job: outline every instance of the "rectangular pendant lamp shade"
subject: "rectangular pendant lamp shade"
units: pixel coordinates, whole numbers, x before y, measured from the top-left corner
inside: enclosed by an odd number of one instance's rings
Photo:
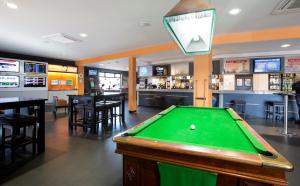
[[[164,16],[163,21],[164,25],[185,55],[196,55],[207,54],[211,52],[211,48],[212,44],[216,15],[216,11],[213,7],[212,9],[209,4],[204,2],[201,0],[181,0],[169,13]]]

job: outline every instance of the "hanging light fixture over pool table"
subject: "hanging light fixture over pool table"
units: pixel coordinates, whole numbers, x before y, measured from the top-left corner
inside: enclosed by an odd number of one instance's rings
[[[197,55],[206,54],[210,53],[211,49],[212,41],[213,37],[216,14],[216,10],[210,6],[210,4],[201,0],[181,0],[173,9],[164,16],[163,21],[164,25],[185,55]]]

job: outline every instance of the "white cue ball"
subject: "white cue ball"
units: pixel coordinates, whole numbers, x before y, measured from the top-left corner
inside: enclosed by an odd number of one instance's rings
[[[191,126],[190,124],[190,129],[193,130],[197,129],[196,128],[196,127],[193,123]]]

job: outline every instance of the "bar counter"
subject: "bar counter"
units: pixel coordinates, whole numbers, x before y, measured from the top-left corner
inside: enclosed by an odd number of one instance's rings
[[[148,106],[155,107],[166,108],[172,105],[193,105],[193,90],[191,89],[139,89],[138,91],[137,89],[138,105],[141,106]]]

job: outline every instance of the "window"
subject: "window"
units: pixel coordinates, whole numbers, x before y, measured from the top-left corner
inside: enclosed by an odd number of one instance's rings
[[[100,72],[99,75],[99,85],[101,88],[103,84],[104,86],[104,90],[120,90],[121,88],[122,77],[120,73],[106,73]]]

